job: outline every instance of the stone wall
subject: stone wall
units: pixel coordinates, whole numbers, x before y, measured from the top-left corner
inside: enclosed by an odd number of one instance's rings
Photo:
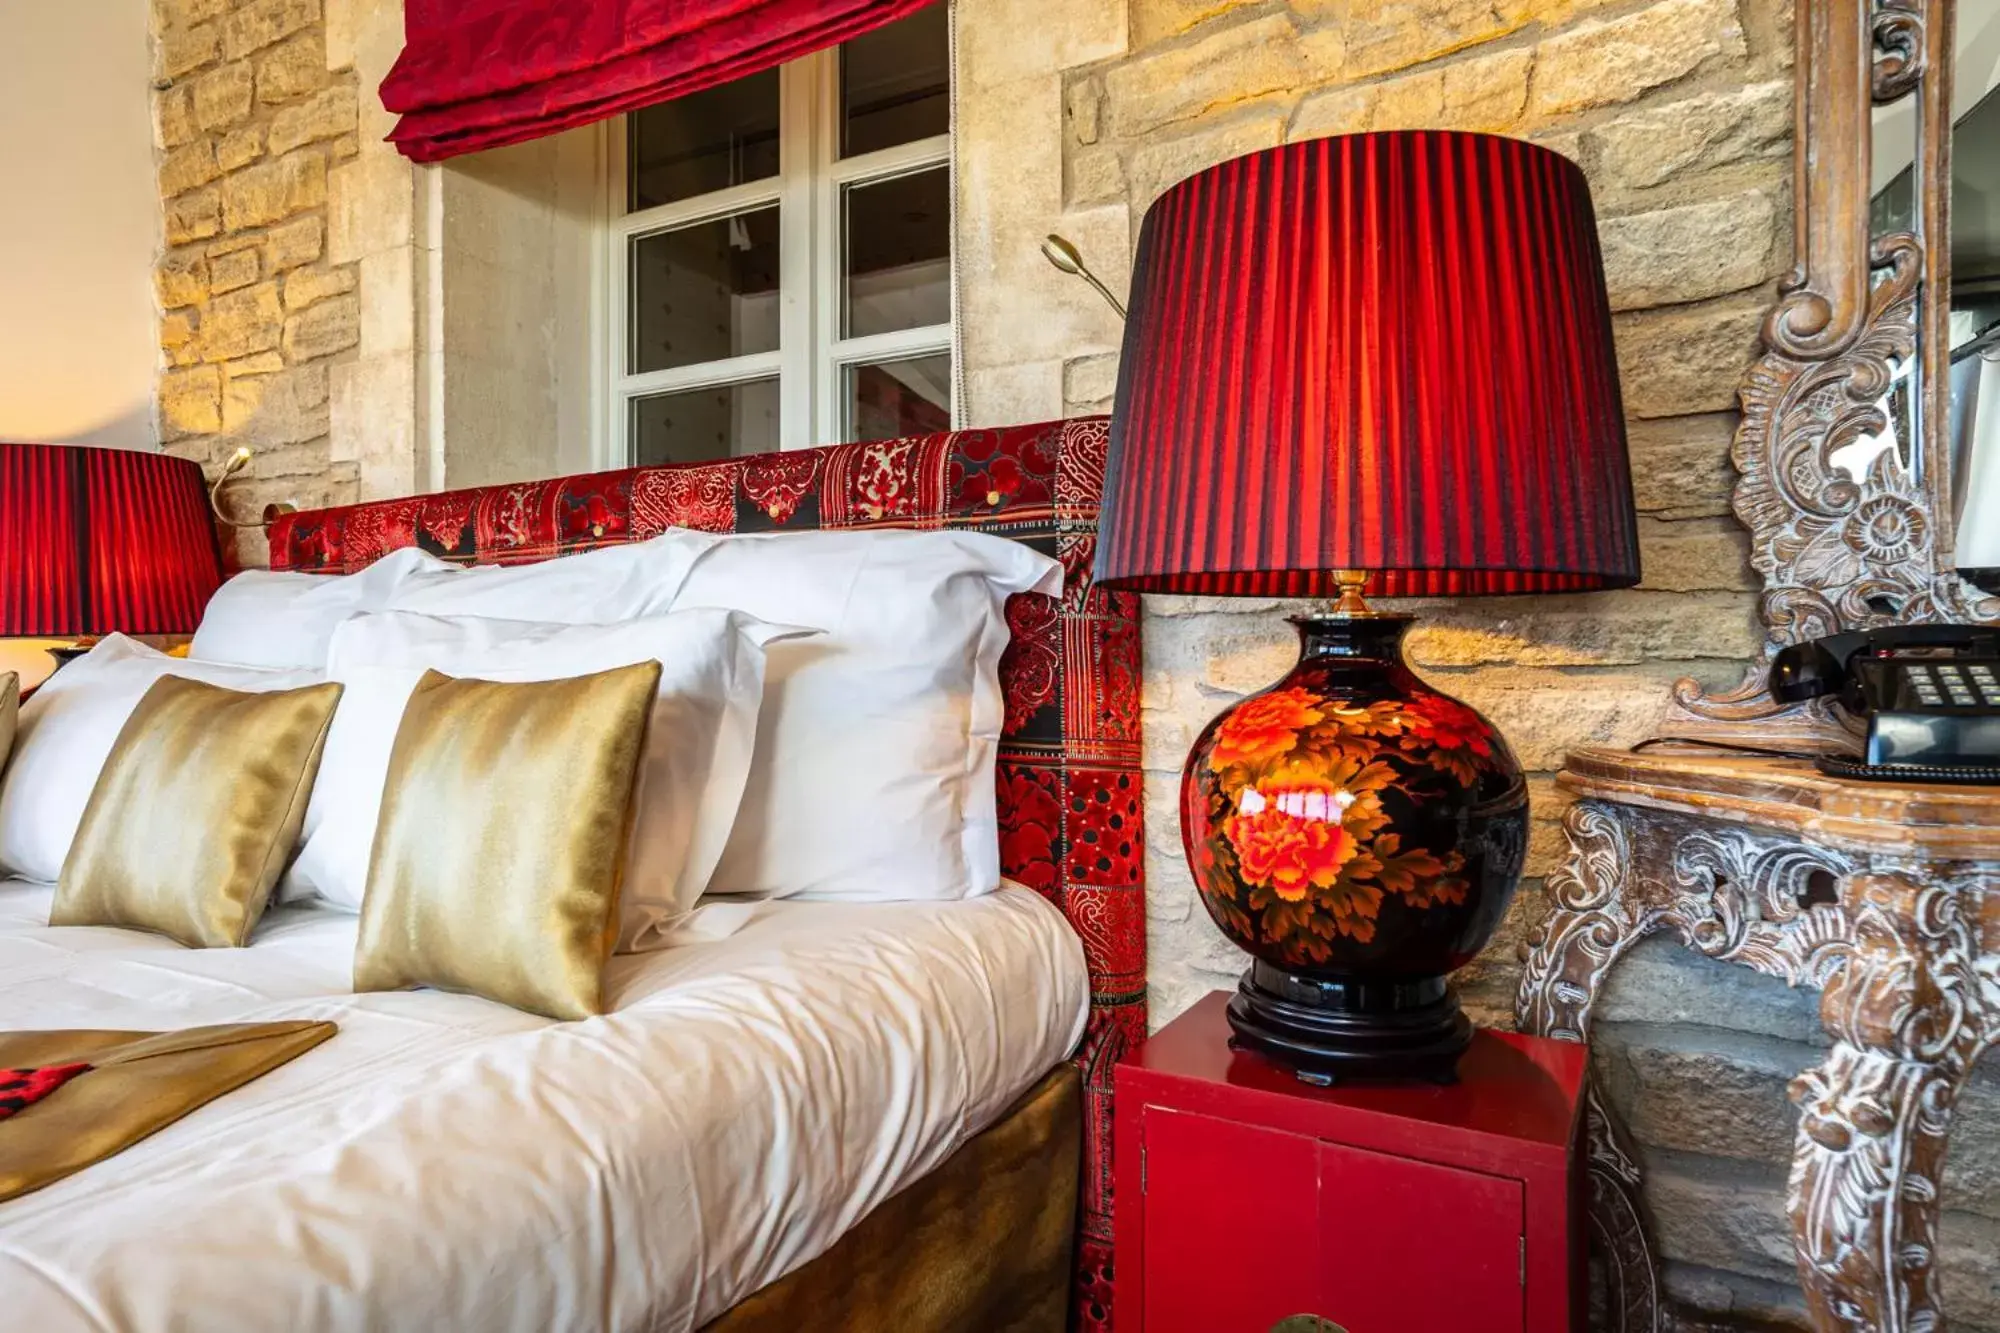
[[[240,444],[256,451],[252,469],[232,492],[234,506],[248,513],[277,498],[312,507],[354,499],[356,471],[330,458],[329,370],[359,343],[361,319],[355,264],[328,262],[328,173],[358,153],[358,88],[352,70],[329,70],[321,0],[153,0],[155,85],[153,101],[165,248],[155,274],[163,365],[157,398],[161,437],[166,450],[218,468]],[[262,564],[263,542],[254,532],[241,540],[241,558]]]

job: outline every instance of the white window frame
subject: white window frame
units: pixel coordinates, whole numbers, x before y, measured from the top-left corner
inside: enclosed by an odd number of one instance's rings
[[[851,435],[846,377],[852,365],[943,353],[956,356],[953,322],[856,338],[840,337],[844,190],[951,164],[952,137],[948,133],[845,159],[838,157],[840,119],[839,48],[835,46],[780,66],[780,170],[775,176],[629,214],[627,119],[622,115],[608,121],[607,232],[603,414],[599,434],[608,467],[635,465],[631,402],[649,395],[779,378],[779,448],[787,450],[843,441]],[[779,350],[639,374],[630,373],[630,252],[635,239],[773,204],[780,208]]]

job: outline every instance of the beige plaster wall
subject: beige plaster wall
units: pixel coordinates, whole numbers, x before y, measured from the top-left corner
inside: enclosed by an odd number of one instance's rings
[[[149,70],[148,12],[145,0],[95,0],[80,5],[17,0],[0,6],[0,257],[0,305],[10,316],[0,323],[0,440],[85,443],[150,449],[157,441],[153,407],[157,316],[150,293],[150,273],[162,226],[154,190],[146,86]]]

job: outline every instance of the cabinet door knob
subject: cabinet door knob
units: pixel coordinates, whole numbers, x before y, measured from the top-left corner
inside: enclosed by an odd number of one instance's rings
[[[1271,1327],[1268,1333],[1348,1333],[1344,1327],[1328,1319],[1309,1314],[1298,1314],[1282,1319]]]

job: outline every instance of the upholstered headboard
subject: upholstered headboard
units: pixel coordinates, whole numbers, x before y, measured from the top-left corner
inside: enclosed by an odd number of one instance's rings
[[[1090,587],[1109,421],[1096,418],[763,455],[717,463],[636,469],[446,493],[285,515],[270,528],[273,568],[352,573],[392,549],[415,545],[446,558],[471,562],[525,562],[646,538],[671,525],[723,532],[821,528],[909,527],[974,529],[1020,540],[1061,560],[1067,573],[1064,597],[1018,596],[1007,608],[1014,639],[1000,668],[1008,707],[998,773],[1004,873],[1044,894],[1062,910],[1084,942],[1091,975],[1093,1013],[1079,1061],[1085,1078],[1087,1112],[1079,1303],[1084,1328],[1108,1323],[1110,1266],[1110,1096],[1114,1061],[1145,1029],[1145,945],[1139,707],[1141,654],[1136,598]]]

